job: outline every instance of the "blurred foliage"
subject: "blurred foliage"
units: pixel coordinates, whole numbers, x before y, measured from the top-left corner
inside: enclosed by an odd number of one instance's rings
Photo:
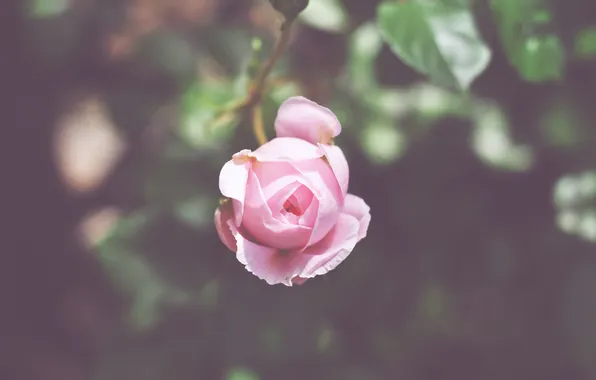
[[[567,233],[576,234],[589,241],[596,242],[596,172],[585,172],[578,175],[567,175],[561,178],[557,183],[555,189],[555,202],[559,212],[557,221],[561,229]]]
[[[388,2],[381,5],[378,12],[379,27],[383,33],[385,39],[402,60],[423,73],[428,75],[438,84],[463,89],[468,88],[471,83],[487,66],[490,60],[490,50],[481,40],[474,24],[473,17],[466,1],[420,1]]]
[[[563,75],[565,62],[565,52],[561,41],[553,27],[552,22],[553,17],[550,10],[548,1],[540,0],[519,1],[515,0],[491,0],[491,6],[497,15],[501,40],[506,50],[509,59],[524,79],[537,82],[558,79]]]
[[[576,39],[574,52],[578,57],[582,57],[587,58],[596,56],[596,29],[594,26],[593,28],[582,30],[578,35]]]
[[[351,167],[350,191],[364,198],[371,206],[372,222],[368,236],[336,271],[295,288],[271,287],[246,272],[219,241],[211,221],[219,198],[218,177],[221,166],[238,150],[257,147],[247,116],[227,109],[247,96],[247,86],[258,63],[271,52],[281,20],[266,1],[119,1],[30,1],[30,43],[45,66],[66,71],[81,64],[73,52],[95,43],[83,32],[91,19],[103,37],[97,67],[116,67],[116,73],[97,85],[115,123],[138,149],[119,178],[128,201],[119,206],[126,212],[94,245],[106,274],[131,305],[119,326],[106,340],[93,378],[97,380],[206,379],[250,380],[265,379],[591,379],[596,377],[596,281],[596,36],[596,4],[590,0],[417,0],[395,1],[313,0],[299,18],[288,53],[276,65],[263,101],[266,130],[271,138],[276,110],[288,96],[303,94],[332,108],[345,127],[336,142],[345,152]]]
[[[318,1],[313,1],[299,16],[302,22],[317,29],[333,32],[345,32],[348,25],[348,16],[343,6],[339,0],[320,0]]]

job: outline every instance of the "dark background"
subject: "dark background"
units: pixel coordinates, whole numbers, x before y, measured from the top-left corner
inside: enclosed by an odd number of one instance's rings
[[[532,149],[532,165],[522,170],[485,161],[471,146],[476,127],[468,114],[475,103],[429,116],[415,107],[388,124],[407,138],[407,149],[394,157],[390,147],[377,150],[365,141],[376,132],[366,130],[376,120],[361,98],[341,87],[342,70],[350,63],[347,34],[326,32],[300,24],[280,70],[298,82],[301,93],[333,108],[342,117],[345,131],[336,142],[345,150],[351,169],[350,191],[364,198],[371,207],[372,221],[368,236],[337,270],[297,287],[270,286],[247,273],[219,241],[210,221],[218,200],[218,170],[234,151],[255,146],[248,122],[241,120],[235,130],[197,144],[175,134],[189,108],[213,108],[211,96],[219,91],[211,78],[235,79],[249,54],[249,36],[259,35],[269,47],[279,18],[263,2],[241,1],[78,0],[58,15],[33,15],[26,2],[4,2],[0,14],[3,170],[2,246],[0,270],[3,302],[0,362],[4,379],[112,379],[418,379],[592,379],[596,374],[596,245],[590,232],[565,233],[562,221],[596,213],[596,189],[591,192],[589,176],[596,167],[596,64],[593,58],[570,60],[560,83],[525,82],[507,62],[483,2],[476,2],[478,25],[494,53],[491,65],[472,87],[472,98],[487,101],[506,115],[512,140]],[[579,27],[593,24],[596,7],[592,1],[552,1],[559,34],[569,44]],[[382,87],[406,90],[425,80],[384,48],[375,63],[376,78]],[[353,28],[373,19],[377,2],[344,1]],[[588,183],[566,202],[555,202],[555,188],[563,177]],[[93,127],[117,130],[126,147],[114,150],[118,143],[93,135]],[[266,116],[269,126],[279,101],[267,98]],[[56,156],[80,146],[83,152],[57,161]]]

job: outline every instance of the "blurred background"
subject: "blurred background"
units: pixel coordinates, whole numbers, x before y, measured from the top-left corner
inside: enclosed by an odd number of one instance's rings
[[[345,152],[351,168],[350,192],[363,197],[371,207],[372,220],[368,235],[336,270],[296,287],[270,286],[247,272],[219,240],[211,221],[219,198],[218,171],[236,150],[257,148],[248,119],[241,114],[221,114],[220,109],[245,96],[252,62],[266,57],[274,45],[282,19],[265,0],[25,0],[5,3],[13,9],[1,12],[4,128],[9,176],[5,181],[4,234],[0,273],[4,288],[2,380],[263,380],[274,379],[407,380],[596,379],[596,15],[596,3],[590,0],[474,0],[461,9],[474,19],[482,50],[491,53],[468,91],[455,91],[403,58],[393,32],[377,28],[378,1],[313,0],[295,24],[289,48],[275,67],[264,103],[265,124],[270,138],[277,106],[291,95],[304,95],[334,110],[345,128],[336,142]],[[416,44],[425,32],[410,31]]]

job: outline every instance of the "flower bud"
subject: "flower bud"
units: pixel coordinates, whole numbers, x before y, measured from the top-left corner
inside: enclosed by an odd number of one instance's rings
[[[292,21],[309,5],[309,0],[269,0],[274,9],[285,16],[286,21]]]

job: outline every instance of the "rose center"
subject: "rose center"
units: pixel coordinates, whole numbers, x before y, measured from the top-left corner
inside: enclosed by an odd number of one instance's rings
[[[285,211],[294,215],[299,216],[303,215],[304,211],[301,207],[295,195],[292,195],[284,202],[283,207]]]

